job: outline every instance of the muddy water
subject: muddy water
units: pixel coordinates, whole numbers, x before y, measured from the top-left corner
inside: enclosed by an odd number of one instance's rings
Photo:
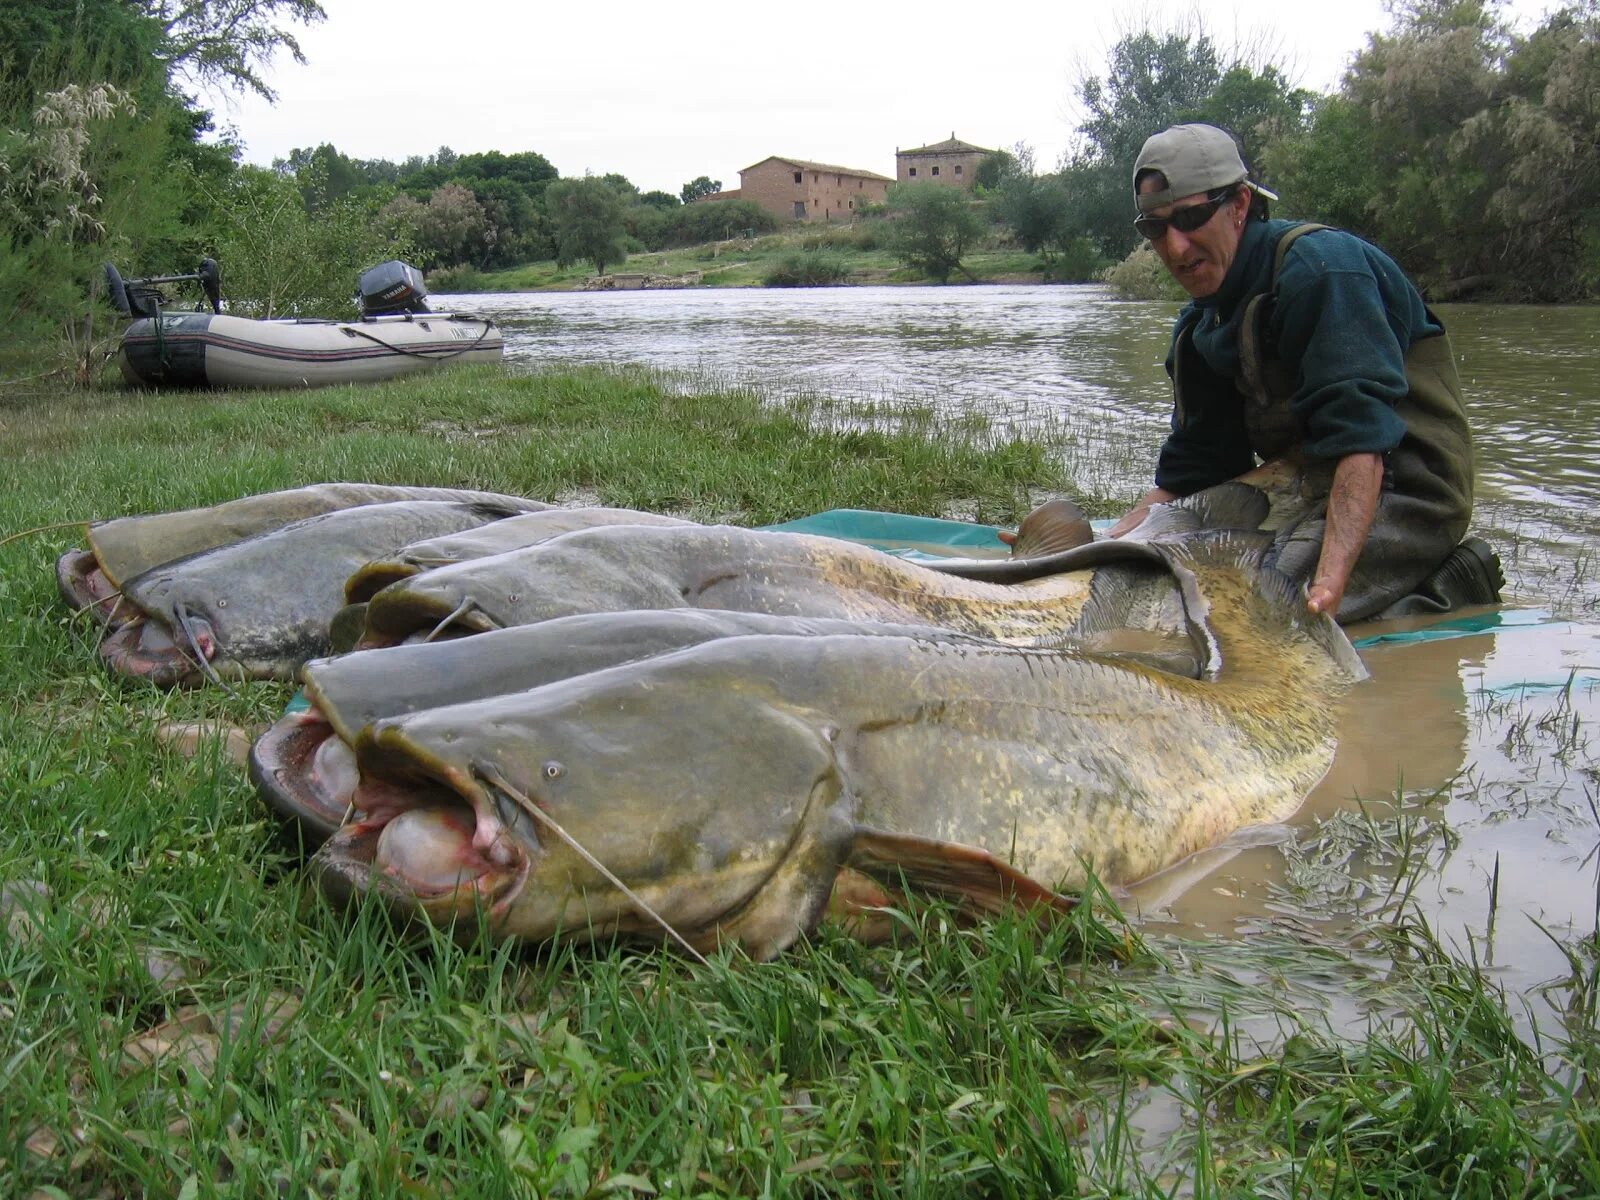
[[[1508,600],[1490,628],[1449,639],[1366,644],[1362,654],[1372,673],[1344,706],[1339,751],[1330,773],[1283,828],[1255,830],[1138,888],[1134,897],[1151,929],[1249,940],[1257,931],[1288,926],[1337,944],[1359,915],[1381,911],[1402,893],[1422,910],[1443,940],[1489,965],[1509,991],[1532,996],[1538,984],[1564,973],[1565,961],[1535,921],[1559,937],[1594,931],[1600,886],[1600,557],[1600,308],[1448,307],[1440,310],[1454,341],[1477,435],[1479,462],[1476,527],[1503,553]],[[1171,402],[1161,364],[1174,305],[1118,302],[1096,287],[996,287],[476,296],[462,303],[500,318],[512,361],[644,364],[783,391],[804,390],[842,397],[980,407],[1000,428],[1038,426],[1066,416],[1090,437],[1080,482],[1094,492],[1133,496],[1145,487]],[[1393,625],[1351,629],[1356,640],[1406,631]]]

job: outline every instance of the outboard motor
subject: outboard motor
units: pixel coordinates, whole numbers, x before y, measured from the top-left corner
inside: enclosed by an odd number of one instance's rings
[[[358,296],[362,318],[405,313],[424,313],[430,311],[425,301],[427,290],[421,272],[411,265],[400,260],[392,260],[363,272],[359,279]]]
[[[166,300],[162,285],[184,282],[198,282],[213,313],[221,314],[220,268],[214,259],[204,258],[195,273],[124,279],[113,264],[104,265],[111,301],[123,315],[136,319],[158,317]]]

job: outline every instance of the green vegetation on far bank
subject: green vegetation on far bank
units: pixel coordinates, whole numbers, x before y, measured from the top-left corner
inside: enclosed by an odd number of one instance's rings
[[[898,944],[868,949],[827,928],[773,964],[718,954],[709,965],[623,947],[495,948],[393,923],[373,904],[342,912],[316,895],[299,852],[213,737],[191,758],[167,747],[161,730],[193,721],[252,728],[281,714],[291,689],[280,683],[169,693],[107,677],[94,656],[101,630],[58,603],[52,565],[82,534],[54,523],[178,508],[331,478],[471,486],[755,524],[845,504],[1009,522],[1068,478],[1093,478],[1092,445],[997,438],[981,418],[767,397],[712,382],[685,389],[641,372],[510,373],[468,368],[380,385],[267,394],[44,389],[7,396],[0,520],[0,592],[8,611],[0,677],[0,771],[7,815],[0,829],[0,1196],[430,1197],[820,1197],[1243,1196],[1493,1200],[1600,1192],[1596,940],[1563,942],[1571,972],[1547,985],[1536,1043],[1521,999],[1441,945],[1407,904],[1440,837],[1435,796],[1398,794],[1322,823],[1285,852],[1317,864],[1313,907],[1284,887],[1285,920],[1214,942],[1130,924],[1099,894],[1053,927],[1014,913],[968,927],[937,902],[894,911]],[[1548,722],[1515,707],[1482,706],[1480,741],[1516,734],[1561,760],[1575,796],[1596,775],[1595,738],[1570,709]]]
[[[827,257],[843,267],[842,276],[798,282],[865,284],[911,284],[932,282],[926,273],[905,265],[890,251],[881,219],[851,225],[795,227],[751,238],[736,238],[669,250],[633,253],[611,271],[637,273],[693,281],[699,287],[751,287],[789,284],[787,277],[774,282],[796,259]],[[430,286],[446,291],[513,291],[568,290],[580,288],[596,275],[591,265],[577,264],[562,268],[553,259],[504,270],[430,276]],[[1048,277],[1038,255],[992,241],[966,254],[962,261],[965,272],[955,275],[951,282],[1044,282]]]

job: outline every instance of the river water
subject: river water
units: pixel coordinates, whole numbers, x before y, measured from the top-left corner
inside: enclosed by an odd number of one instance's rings
[[[1287,921],[1337,939],[1352,917],[1388,904],[1397,877],[1446,943],[1486,964],[1508,991],[1526,996],[1567,969],[1561,953],[1534,922],[1560,937],[1591,933],[1600,909],[1600,521],[1600,307],[1445,306],[1438,311],[1452,333],[1480,455],[1475,528],[1503,553],[1509,585],[1493,627],[1451,640],[1367,645],[1362,654],[1374,677],[1346,700],[1340,749],[1331,772],[1282,830],[1254,833],[1138,888],[1134,900],[1150,920],[1233,939]],[[1064,423],[1080,433],[1075,469],[1090,493],[1130,498],[1146,488],[1171,401],[1162,363],[1175,304],[1118,301],[1100,287],[999,286],[507,294],[456,298],[460,308],[488,313],[502,323],[512,363],[640,365],[767,391],[983,411],[1000,430],[1042,430]],[[1395,630],[1369,626],[1350,631],[1357,639]],[[1405,836],[1390,828],[1397,811]]]

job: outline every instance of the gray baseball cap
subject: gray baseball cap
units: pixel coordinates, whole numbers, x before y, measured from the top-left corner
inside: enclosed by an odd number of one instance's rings
[[[1251,181],[1234,140],[1225,130],[1207,124],[1183,124],[1170,127],[1146,139],[1136,161],[1133,178],[1137,206],[1142,213],[1170,204],[1179,199],[1241,182],[1270,200],[1277,200],[1277,195]],[[1151,170],[1160,172],[1168,182],[1166,190],[1142,195],[1137,194],[1140,175]]]

